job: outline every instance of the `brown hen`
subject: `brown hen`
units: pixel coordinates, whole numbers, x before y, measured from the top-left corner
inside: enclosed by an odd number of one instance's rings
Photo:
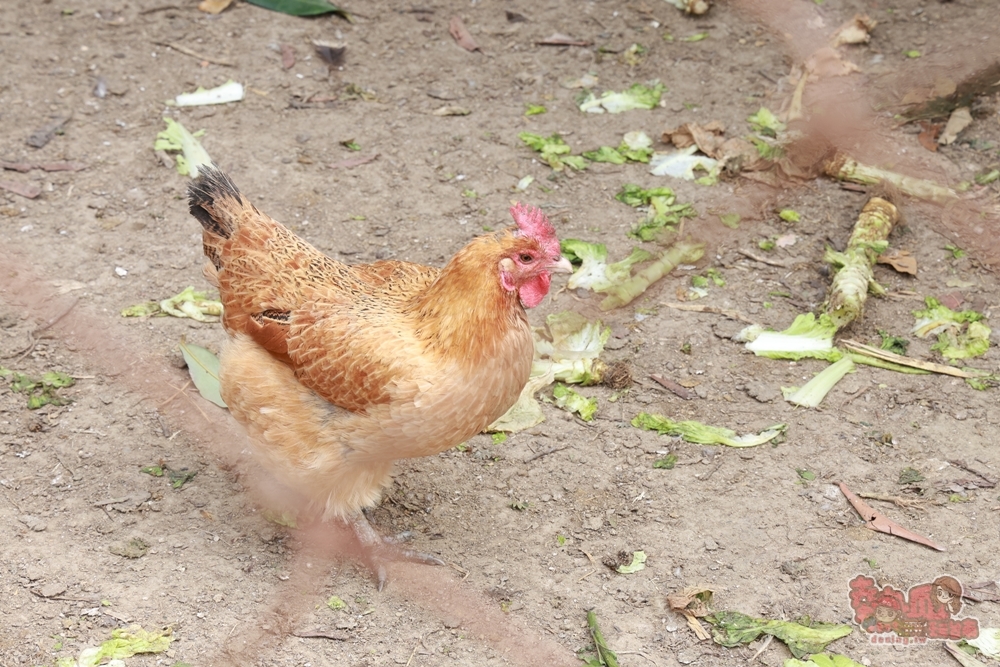
[[[553,227],[540,211],[517,204],[510,211],[518,227],[474,238],[441,269],[400,261],[386,261],[350,266],[328,257],[250,204],[222,171],[207,168],[189,190],[190,211],[202,224],[207,277],[218,286],[224,307],[223,325],[231,338],[221,356],[221,392],[233,415],[245,426],[264,468],[320,506],[325,517],[349,521],[364,544],[374,547],[377,538],[360,511],[374,505],[391,478],[394,460],[437,454],[484,430],[515,402],[530,373],[534,345],[524,309],[538,304],[548,291],[551,272],[570,272],[569,262],[562,258]]]

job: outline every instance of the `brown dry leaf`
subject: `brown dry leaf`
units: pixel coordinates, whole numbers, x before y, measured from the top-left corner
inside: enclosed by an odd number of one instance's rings
[[[203,12],[215,15],[220,13],[228,7],[229,7],[233,0],[203,0],[198,4],[198,9]]]
[[[852,492],[842,483],[838,482],[837,484],[851,505],[866,522],[866,527],[871,530],[888,534],[912,541],[929,547],[939,551],[945,551],[945,549],[927,538],[904,528],[873,508]]]
[[[868,43],[870,39],[870,33],[878,23],[867,15],[856,14],[851,20],[841,26],[835,34],[833,39],[832,46],[835,47],[845,44],[859,44]]]
[[[703,641],[711,639],[711,636],[694,615],[687,611],[680,612],[684,615],[689,626],[698,638],[699,640]]]
[[[937,152],[937,139],[941,129],[941,125],[922,120],[920,124],[923,129],[918,136],[919,143],[926,149],[932,152]]]
[[[295,65],[296,61],[296,53],[293,46],[286,44],[280,45],[282,64],[283,69],[289,69]]]
[[[0,182],[0,189],[9,191],[29,199],[34,199],[40,195],[41,189],[37,186],[30,184],[4,180]]]
[[[538,45],[567,46],[573,46],[586,47],[591,45],[591,42],[584,40],[579,40],[567,35],[560,33],[556,33],[535,43]]]
[[[854,72],[860,72],[859,68],[851,62],[843,59],[842,55],[830,47],[823,47],[814,52],[805,63],[805,68],[809,75],[809,79],[813,81],[822,78],[840,76],[845,76]]]
[[[686,123],[672,130],[662,132],[662,142],[671,143],[678,148],[685,148],[697,143],[700,151],[711,157],[716,158],[715,154],[724,141],[722,137],[726,127],[720,121],[711,121],[703,126],[693,122]]]
[[[961,132],[972,123],[972,119],[970,111],[968,107],[961,107],[956,109],[952,112],[944,129],[938,139],[938,143],[942,145],[949,145],[953,143]]]
[[[677,383],[686,388],[692,388],[698,386],[703,382],[699,380],[689,377],[680,379]]]
[[[464,49],[471,52],[476,51],[483,51],[473,38],[462,21],[458,16],[453,16],[449,23],[449,33],[455,40],[458,45]]]
[[[775,245],[781,248],[790,247],[796,243],[798,239],[797,235],[793,233],[789,233],[778,237],[775,241]]]
[[[314,49],[318,56],[331,68],[335,68],[340,67],[344,63],[346,51],[346,45],[336,42],[313,40]]]
[[[905,250],[893,250],[879,256],[877,262],[881,264],[886,264],[890,266],[898,272],[913,275],[917,275],[917,262],[916,258],[912,256],[910,252]]]
[[[703,617],[710,613],[709,605],[714,590],[705,587],[697,586],[691,586],[674,593],[667,595],[666,599],[671,609],[678,612],[689,611],[693,616]]]

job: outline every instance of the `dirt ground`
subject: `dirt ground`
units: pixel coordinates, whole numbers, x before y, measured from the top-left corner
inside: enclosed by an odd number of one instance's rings
[[[353,17],[292,18],[239,2],[216,17],[199,12],[194,1],[48,0],[0,4],[0,159],[11,162],[78,162],[82,171],[2,171],[0,182],[39,188],[34,199],[0,188],[0,365],[35,376],[57,370],[76,377],[68,405],[28,410],[24,396],[0,385],[0,666],[47,665],[107,639],[115,627],[171,628],[175,639],[167,655],[135,656],[128,665],[575,665],[577,650],[591,646],[584,613],[593,608],[623,665],[704,665],[779,664],[791,654],[779,641],[729,649],[697,638],[664,596],[696,583],[715,589],[714,607],[759,616],[852,623],[848,583],[857,573],[902,590],[948,573],[967,585],[1000,579],[999,493],[1000,459],[990,447],[1000,420],[996,394],[941,375],[911,376],[865,367],[841,381],[819,410],[802,410],[781,400],[779,387],[802,384],[823,362],[790,363],[754,357],[728,338],[743,324],[721,316],[667,308],[685,294],[691,275],[715,266],[727,281],[695,304],[727,309],[779,330],[823,301],[829,278],[821,260],[826,245],[842,248],[866,195],[823,178],[771,188],[738,176],[711,187],[649,175],[644,165],[593,164],[583,173],[553,174],[517,137],[519,132],[561,133],[576,152],[619,143],[625,131],[661,132],[685,122],[719,120],[737,137],[760,106],[778,110],[793,92],[788,73],[858,11],[878,21],[869,45],[841,48],[861,72],[806,89],[806,108],[854,130],[842,143],[861,159],[955,186],[1000,164],[998,99],[978,98],[971,123],[955,143],[930,153],[918,140],[919,127],[895,122],[902,99],[964,76],[1000,57],[1000,18],[993,0],[803,0],[721,3],[694,19],[661,0],[542,3],[449,0],[349,3]],[[202,144],[255,204],[334,257],[354,263],[394,257],[439,266],[476,233],[506,224],[511,199],[543,206],[562,236],[606,243],[612,258],[625,256],[634,242],[625,235],[640,214],[612,198],[624,183],[671,187],[700,214],[686,226],[711,244],[699,267],[673,273],[628,307],[601,314],[596,296],[559,291],[528,315],[534,324],[565,308],[605,321],[614,333],[605,358],[630,362],[637,383],[615,403],[608,388],[581,389],[601,406],[591,424],[546,405],[546,422],[496,445],[486,434],[436,457],[405,462],[372,518],[382,532],[414,531],[416,548],[439,555],[450,568],[393,564],[387,589],[378,593],[367,569],[329,557],[337,530],[294,531],[265,518],[238,424],[187,386],[179,338],[217,350],[225,338],[220,326],[175,318],[124,319],[122,307],[175,294],[190,285],[203,289],[200,229],[185,209],[188,180],[163,164],[151,147],[166,115],[206,132]],[[903,198],[905,221],[891,243],[917,257],[916,277],[875,269],[891,297],[872,300],[850,337],[877,345],[879,330],[906,336],[924,296],[956,295],[988,316],[1000,305],[997,246],[1000,184],[965,192],[958,213]],[[641,410],[749,431],[780,421],[789,424],[785,442],[748,449],[700,446],[634,429],[629,422]],[[668,87],[660,108],[611,115],[582,114],[566,81],[595,74],[601,91],[656,78]],[[833,483],[922,502],[916,508],[869,500],[889,517],[945,546],[942,552],[867,530]],[[830,647],[868,665],[942,665],[951,661],[937,640],[916,648],[873,645],[859,627]],[[181,111],[163,104],[178,94],[233,78],[249,87],[243,102]],[[648,554],[645,570],[621,576],[600,563],[621,550]],[[311,40],[343,41],[347,59],[333,72],[312,52]],[[997,603],[967,601],[962,612],[987,627],[1000,625]],[[140,470],[160,463],[197,474],[180,488]],[[460,16],[482,51],[465,52],[448,34],[450,18]],[[43,148],[28,146],[28,137],[57,117],[70,118]],[[655,385],[651,373],[685,384],[696,397],[687,401]],[[541,46],[536,41],[558,31],[589,46]],[[909,356],[940,361],[927,342],[911,338]],[[792,233],[795,244],[766,253],[757,242]],[[994,346],[975,366],[1000,372],[1000,353]],[[636,42],[648,48],[638,64],[625,63],[622,52]],[[736,231],[719,224],[719,213],[743,214]],[[651,465],[668,451],[679,458],[671,471]],[[925,481],[900,485],[905,468],[917,469]],[[355,167],[329,166],[374,153],[378,158]],[[471,111],[462,117],[433,114],[449,104]],[[125,556],[137,538],[149,547],[140,558]],[[294,48],[295,65],[283,68],[281,46]],[[798,224],[778,219],[784,207],[801,213]],[[542,104],[548,113],[525,117],[526,104]],[[514,186],[529,174],[536,180],[522,194]],[[347,604],[335,612],[325,602],[335,594]],[[946,244],[969,251],[957,259]]]

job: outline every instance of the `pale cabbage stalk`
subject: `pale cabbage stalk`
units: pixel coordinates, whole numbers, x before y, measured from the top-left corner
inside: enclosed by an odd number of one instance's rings
[[[659,280],[679,265],[684,264],[691,264],[699,260],[704,253],[704,244],[696,243],[689,241],[679,241],[671,246],[657,257],[654,261],[629,279],[603,290],[609,295],[600,304],[601,311],[605,311],[626,305],[646,291],[650,285]]]
[[[847,374],[855,370],[855,365],[850,357],[845,356],[819,373],[801,388],[795,387],[782,387],[783,396],[786,401],[802,407],[815,408],[819,405],[833,387]]]
[[[893,204],[879,197],[872,197],[862,209],[843,254],[828,249],[825,260],[838,269],[831,284],[826,310],[838,330],[860,317],[869,291],[884,293],[883,289],[875,282],[872,268],[878,257],[888,246],[888,236],[899,219],[898,210]]]
[[[757,446],[771,441],[783,433],[787,428],[786,424],[776,424],[761,433],[741,436],[727,428],[707,425],[696,421],[675,421],[663,416],[643,412],[637,415],[631,422],[633,426],[647,430],[654,430],[661,434],[680,436],[686,441],[697,444],[719,444],[737,448]]]
[[[817,318],[811,312],[797,316],[790,327],[782,332],[764,331],[757,324],[746,328],[737,335],[743,340],[748,340],[746,347],[757,355],[777,359],[787,359],[796,360],[804,358],[815,358],[836,361],[843,355],[833,346],[833,338],[837,329],[828,316],[824,314]]]
[[[239,101],[244,98],[244,88],[242,84],[229,79],[228,83],[209,89],[199,87],[195,92],[177,95],[174,102],[178,107],[211,105]]]

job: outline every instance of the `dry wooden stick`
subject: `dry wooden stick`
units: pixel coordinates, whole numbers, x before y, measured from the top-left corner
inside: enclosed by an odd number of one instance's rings
[[[981,377],[985,373],[971,372],[941,364],[914,359],[883,350],[851,340],[841,340],[841,344],[849,350],[861,354],[874,357],[882,360],[931,372],[963,378],[974,378]]]
[[[235,64],[229,61],[214,58],[201,54],[176,43],[155,41],[152,43],[172,49],[182,54],[204,61],[223,66],[231,67],[235,67]]]

